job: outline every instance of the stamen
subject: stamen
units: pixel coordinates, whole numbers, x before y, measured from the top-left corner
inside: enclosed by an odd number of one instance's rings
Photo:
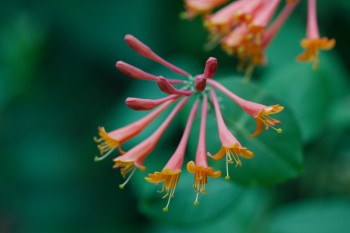
[[[119,185],[120,190],[121,189],[124,189],[125,186],[129,181],[135,172],[137,168],[138,167],[134,167],[130,174],[124,183]]]
[[[228,164],[229,160],[227,154],[226,157],[226,174],[227,172],[225,179],[225,180],[229,181],[227,180],[231,180],[230,179],[228,168]]]
[[[94,159],[95,162],[101,161],[109,156],[115,149],[114,147],[113,149],[111,149],[105,154],[100,157],[99,156],[95,156]]]
[[[199,205],[198,198],[199,194],[199,190],[197,190],[196,194],[196,198],[193,204],[195,205],[193,206],[198,206]]]
[[[172,197],[173,196],[168,194],[170,193],[166,193],[169,195],[166,207],[164,208],[163,209],[163,210],[165,213],[168,212],[168,208],[170,203],[170,201]]]

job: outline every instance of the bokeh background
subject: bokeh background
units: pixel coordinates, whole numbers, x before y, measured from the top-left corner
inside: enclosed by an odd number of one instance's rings
[[[156,88],[150,84],[129,79],[116,70],[114,65],[117,60],[122,60],[157,74],[167,72],[156,64],[138,56],[123,41],[124,35],[128,33],[135,35],[163,56],[194,74],[202,72],[205,60],[212,55],[219,59],[219,76],[238,76],[235,60],[227,56],[218,48],[209,52],[202,50],[207,37],[199,18],[189,22],[180,19],[179,15],[183,10],[183,1],[144,0],[122,1],[56,1],[15,0],[0,2],[0,233],[147,232],[260,232],[278,233],[345,232],[350,228],[350,101],[349,77],[350,57],[348,42],[350,19],[350,5],[347,0],[319,1],[319,19],[321,34],[337,39],[335,50],[322,54],[320,69],[314,73],[310,64],[298,64],[294,58],[302,51],[298,43],[305,33],[306,1],[302,1],[268,51],[268,66],[256,69],[252,83],[279,99],[291,109],[300,127],[304,166],[299,175],[282,183],[265,186],[257,184],[243,185],[221,181],[210,181],[207,194],[198,208],[191,205],[194,197],[191,185],[192,177],[184,174],[179,193],[172,202],[169,213],[163,213],[161,208],[165,203],[152,185],[142,181],[145,174],[138,173],[127,188],[122,191],[117,187],[122,181],[119,170],[114,170],[110,158],[97,164],[92,160],[98,152],[92,139],[97,133],[97,126],[104,125],[108,131],[122,126],[143,115],[127,109],[123,102],[127,96],[152,97]],[[163,139],[152,158],[152,164],[163,164],[174,149],[181,133],[181,120],[177,120]],[[155,198],[146,198],[151,191]],[[144,135],[152,131],[152,126]]]

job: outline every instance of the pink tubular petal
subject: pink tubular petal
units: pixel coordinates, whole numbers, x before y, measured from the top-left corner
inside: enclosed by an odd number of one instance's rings
[[[116,68],[129,77],[141,80],[155,81],[157,78],[157,76],[150,74],[140,69],[122,61],[118,61],[117,63],[116,61]],[[168,81],[172,84],[179,84],[185,82],[182,80],[176,80],[168,79]]]
[[[235,102],[245,111],[250,115],[253,117],[257,116],[258,114],[261,110],[266,108],[267,106],[242,99],[242,98],[236,95],[227,89],[222,85],[216,81],[212,79],[209,79],[207,80],[209,84],[223,93],[233,100]]]
[[[290,15],[296,6],[298,4],[299,0],[294,1],[296,2],[286,4],[286,5],[275,20],[266,32],[263,38],[262,45],[263,48],[265,48],[269,45],[280,29],[284,23]]]
[[[181,102],[179,102],[159,128],[150,136],[146,139],[134,147],[123,155],[118,157],[114,159],[115,162],[119,161],[128,162],[134,161],[136,166],[142,166],[144,160],[153,150],[166,129],[169,125],[173,119],[185,104],[189,98],[185,97]]]
[[[280,2],[280,0],[268,0],[270,1],[265,1],[263,5],[259,10],[253,20],[252,25],[253,26],[257,27],[266,28],[267,27],[277,8]]]
[[[210,57],[206,62],[206,64],[203,76],[205,77],[203,78],[212,78],[215,74],[217,71],[217,65],[218,67],[217,59],[213,57]]]
[[[208,102],[207,97],[205,94],[203,97],[202,110],[201,117],[200,130],[197,149],[196,156],[196,163],[195,161],[196,166],[201,166],[205,168],[209,167],[208,166],[207,162],[206,147],[206,124],[207,118]]]
[[[218,128],[220,139],[223,146],[228,147],[232,146],[236,144],[240,144],[237,140],[228,129],[223,119],[219,104],[217,97],[214,91],[215,90],[210,89],[210,91],[216,115]]]
[[[317,20],[316,5],[316,0],[308,0],[308,12],[307,31],[307,38],[310,39],[318,39],[319,37],[319,33]]]
[[[171,84],[169,80],[161,76],[159,76],[156,81],[157,81],[158,86],[162,92],[163,91],[164,93],[171,94],[182,95],[189,96],[193,94],[193,92],[191,91],[185,90],[181,90],[177,89]]]
[[[108,133],[109,136],[111,137],[119,140],[121,144],[126,141],[132,138],[138,134],[147,126],[158,116],[176,100],[172,99],[164,103],[155,110],[147,115],[143,118],[128,125],[121,128]]]
[[[165,166],[164,169],[178,170],[181,170],[184,159],[187,144],[192,125],[196,115],[198,107],[199,101],[200,100],[196,100],[196,101],[192,107],[191,111],[189,115],[188,119],[183,135],[179,144],[176,150]]]
[[[152,51],[148,46],[144,44],[132,35],[128,34],[124,38],[127,43],[131,48],[142,56],[159,63],[163,65],[171,70],[176,73],[187,77],[191,75],[187,72],[168,62]]]
[[[135,110],[148,110],[152,109],[165,102],[169,100],[175,99],[181,96],[177,95],[169,95],[169,96],[159,99],[145,99],[128,97],[125,102],[128,107]]]

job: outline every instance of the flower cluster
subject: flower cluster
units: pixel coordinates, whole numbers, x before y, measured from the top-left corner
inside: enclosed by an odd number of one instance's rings
[[[143,43],[131,35],[126,35],[125,40],[132,49],[141,55],[156,62],[185,77],[185,80],[173,79],[153,75],[119,60],[115,65],[121,72],[134,79],[151,81],[157,84],[160,90],[168,95],[164,98],[156,99],[126,98],[127,107],[137,110],[150,110],[156,108],[143,118],[117,130],[106,132],[103,126],[99,128],[99,138],[93,138],[97,143],[101,156],[96,156],[94,160],[99,161],[105,158],[118,148],[119,155],[113,159],[115,168],[120,168],[121,172],[126,181],[119,186],[122,190],[138,168],[142,171],[146,170],[144,162],[147,157],[154,149],[157,143],[171,122],[191,97],[194,101],[182,137],[176,150],[162,170],[150,174],[145,178],[148,182],[156,184],[163,183],[162,191],[165,192],[164,198],[168,198],[166,206],[163,210],[167,212],[171,200],[174,196],[175,190],[181,174],[186,152],[186,147],[192,126],[199,108],[200,108],[200,127],[197,150],[195,160],[187,163],[187,170],[194,175],[194,189],[196,196],[194,204],[199,205],[198,198],[200,193],[205,194],[208,177],[216,178],[221,175],[221,171],[216,171],[208,165],[207,157],[217,160],[226,159],[226,180],[230,179],[228,169],[228,165],[242,166],[241,158],[253,158],[254,154],[240,144],[227,127],[222,115],[216,91],[223,93],[231,99],[256,121],[256,130],[250,137],[255,137],[261,133],[264,127],[275,129],[279,134],[283,131],[275,126],[281,122],[269,116],[283,110],[282,106],[277,105],[267,106],[242,99],[213,79],[217,69],[217,60],[211,57],[206,62],[204,72],[194,76],[164,60]],[[221,148],[216,154],[212,155],[206,150],[206,125],[209,103],[213,104],[217,121],[218,134],[222,144]],[[175,104],[172,111],[154,133],[137,145],[127,151],[121,149],[123,143],[133,138],[142,131],[167,108]],[[174,85],[183,84],[183,87],[177,89]]]
[[[300,0],[287,0],[284,7],[274,21],[270,23],[281,1],[279,0],[238,0],[230,3],[214,13],[211,13],[213,9],[228,1],[206,0],[185,0],[185,5],[186,13],[182,14],[185,18],[190,19],[200,14],[204,14],[204,25],[210,33],[208,46],[209,48],[216,44],[220,43],[224,51],[230,55],[236,55],[240,62],[239,69],[245,69],[249,75],[255,66],[266,64],[265,50],[292,12]],[[314,62],[314,68],[317,68],[319,50],[328,50],[333,48],[335,44],[335,40],[326,37],[320,38],[318,30],[316,8],[316,0],[308,0],[307,38],[302,40],[301,44],[305,51],[298,58],[299,61]]]

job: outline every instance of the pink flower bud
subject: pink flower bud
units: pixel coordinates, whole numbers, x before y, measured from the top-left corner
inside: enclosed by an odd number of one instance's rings
[[[136,98],[128,97],[125,102],[128,107],[135,110],[148,110],[152,109],[165,102],[169,100],[174,99],[179,97],[179,95],[170,95],[164,98],[158,99],[152,100],[154,99],[148,99]]]
[[[203,77],[203,75],[197,75],[195,81],[195,87],[198,92],[202,92],[206,87],[206,78]]]
[[[143,80],[155,81],[157,78],[157,76],[153,75],[142,70],[129,64],[122,61],[118,61],[117,63],[116,61],[116,68],[126,75],[132,78]],[[183,83],[183,80],[179,80],[169,79],[167,80],[172,84],[178,84]]]
[[[187,77],[191,75],[187,72],[183,70],[168,62],[159,56],[155,53],[146,45],[133,36],[128,34],[124,38],[128,45],[135,51],[141,55],[149,59],[159,63],[163,65],[171,70],[176,73]]]
[[[206,62],[206,64],[204,72],[204,78],[212,78],[215,74],[217,71],[217,65],[218,67],[217,59],[213,57],[210,57]]]
[[[157,79],[157,82],[159,89],[165,93],[170,94],[184,95],[188,96],[192,95],[193,92],[192,91],[184,90],[179,90],[174,87],[170,82],[169,80],[161,76],[160,75]]]

